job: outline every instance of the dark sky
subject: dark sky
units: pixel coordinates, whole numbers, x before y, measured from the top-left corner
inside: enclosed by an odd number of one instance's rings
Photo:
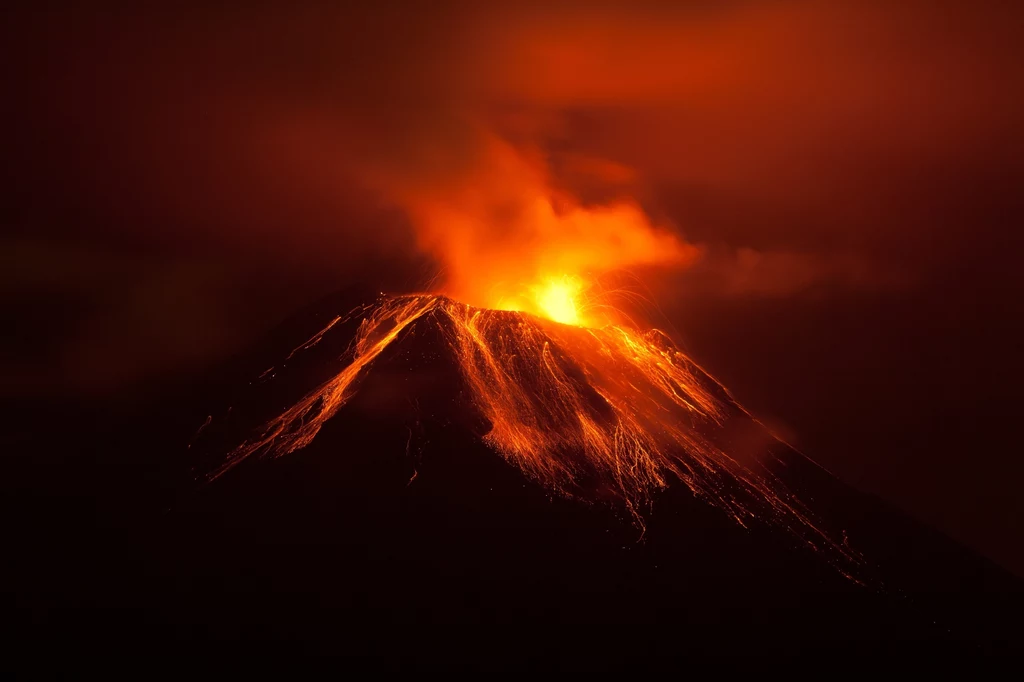
[[[97,400],[159,390],[167,381],[202,372],[247,345],[298,307],[351,284],[399,292],[428,284],[445,258],[423,238],[422,202],[506,182],[495,145],[543,169],[544,190],[592,207],[627,197],[702,256],[687,266],[638,272],[659,307],[655,317],[754,412],[763,415],[824,466],[861,489],[881,495],[1023,574],[1018,427],[1021,221],[1024,217],[1020,27],[1024,12],[1005,2],[834,2],[821,2],[638,3],[378,4],[374,10],[326,10],[317,3],[260,4],[260,8],[26,11],[5,17],[3,43],[5,165],[0,285],[6,330],[0,350],[0,390],[5,398]],[[521,193],[482,198],[481,240],[521,242]]]

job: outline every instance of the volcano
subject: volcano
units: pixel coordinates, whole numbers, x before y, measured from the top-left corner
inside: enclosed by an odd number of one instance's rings
[[[353,656],[377,665],[558,665],[575,669],[637,668],[692,656],[957,651],[984,653],[1019,647],[1020,583],[980,557],[869,496],[856,492],[772,435],[664,334],[622,326],[584,327],[514,311],[473,308],[443,295],[390,296],[354,308],[350,296],[333,298],[289,321],[202,397],[207,417],[186,447],[173,453],[181,467],[164,463],[160,512],[137,502],[138,518],[120,521],[90,566],[93,600],[63,595],[34,631],[44,639],[83,643],[97,637],[163,651],[234,651],[256,643]]]
[[[849,560],[854,557],[819,528],[764,461],[772,452],[751,452],[728,441],[737,429],[737,419],[747,428],[758,426],[725,390],[657,331],[643,333],[626,326],[583,327],[519,312],[473,308],[444,296],[427,294],[383,299],[363,313],[353,347],[343,355],[343,369],[261,427],[259,434],[235,448],[213,475],[214,479],[252,455],[284,456],[311,444],[325,423],[354,397],[368,373],[373,384],[375,363],[395,368],[397,354],[411,377],[430,367],[447,367],[446,375],[459,377],[458,392],[448,396],[406,394],[403,399],[455,408],[445,419],[453,422],[456,413],[473,415],[482,425],[478,437],[533,481],[553,492],[586,500],[619,502],[642,524],[640,508],[673,480],[686,487],[693,495],[727,512],[739,524],[762,517],[784,525],[815,549],[831,551]],[[342,318],[338,316],[286,357],[286,361],[322,342]],[[423,415],[408,415],[404,421],[411,446]],[[428,337],[427,347],[417,347],[416,336]]]

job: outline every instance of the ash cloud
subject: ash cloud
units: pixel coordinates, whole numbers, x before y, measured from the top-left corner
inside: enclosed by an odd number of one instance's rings
[[[6,68],[15,96],[5,124],[12,160],[3,182],[10,195],[6,221],[19,243],[32,242],[39,270],[54,269],[73,245],[97,271],[116,259],[117,286],[83,288],[96,277],[69,273],[60,284],[76,302],[74,322],[40,365],[76,367],[80,390],[93,390],[96,376],[122,376],[114,385],[222,354],[299,303],[354,281],[402,291],[422,286],[435,268],[453,269],[447,231],[423,208],[474,191],[508,157],[528,170],[528,195],[586,210],[631,205],[636,224],[670,255],[633,261],[673,266],[654,278],[656,292],[707,297],[788,297],[824,287],[870,291],[918,286],[971,244],[1004,239],[983,226],[941,221],[1018,172],[1020,97],[1013,83],[1021,65],[1012,30],[1021,10],[1002,4],[807,2],[699,4],[664,10],[663,3],[456,4],[417,9],[385,4],[373,9],[328,10],[318,4],[238,9],[24,12],[8,21]],[[519,194],[493,189],[469,228],[470,258],[494,244],[522,245],[537,236]],[[223,321],[223,330],[189,337],[194,351],[181,356],[169,342],[117,368],[137,348],[181,330],[209,328],[208,318]],[[161,307],[161,297],[195,296],[183,282],[195,264],[219,274],[200,305]],[[41,296],[34,283],[7,275],[7,298]],[[996,179],[978,188],[978,167]]]

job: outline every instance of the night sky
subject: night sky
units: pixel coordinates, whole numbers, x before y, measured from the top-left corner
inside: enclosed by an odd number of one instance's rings
[[[0,279],[4,331],[0,349],[0,393],[7,404],[59,399],[109,405],[151,399],[218,366],[296,310],[346,286],[401,293],[443,283],[449,264],[423,218],[434,201],[489,187],[474,216],[475,238],[488,245],[529,240],[520,175],[494,149],[543,169],[544,191],[590,207],[628,198],[655,224],[700,255],[681,264],[630,269],[648,297],[650,323],[666,329],[746,406],[841,479],[889,501],[1023,575],[1020,420],[1020,224],[1024,217],[1020,27],[1024,11],[1007,2],[820,2],[639,3],[379,4],[372,10],[325,10],[320,3],[210,9],[21,11],[5,16],[2,42],[4,163]]]

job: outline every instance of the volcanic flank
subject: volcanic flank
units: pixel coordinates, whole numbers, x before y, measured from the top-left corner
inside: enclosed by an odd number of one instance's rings
[[[343,368],[262,426],[255,435],[234,449],[212,475],[215,479],[250,456],[284,456],[309,445],[325,424],[359,391],[360,384],[382,356],[408,353],[409,338],[431,333],[437,341],[431,353],[444,353],[446,362],[456,368],[466,409],[480,419],[482,440],[532,480],[552,492],[592,502],[602,501],[625,508],[640,527],[653,495],[674,483],[684,485],[695,497],[722,510],[742,526],[756,520],[781,526],[835,563],[854,561],[855,555],[816,525],[812,514],[761,461],[771,452],[729,453],[729,435],[736,421],[754,421],[717,383],[658,331],[641,332],[626,326],[585,327],[561,323],[525,313],[474,308],[441,295],[383,297],[376,305],[358,310],[362,317],[353,345],[342,357]],[[288,360],[318,344],[342,318],[336,317],[288,356]]]
[[[767,432],[662,334],[624,325],[570,326],[528,313],[471,307],[443,295],[390,296],[356,308],[363,295],[331,298],[287,321],[247,358],[192,396],[204,411],[180,415],[182,444],[174,444],[166,414],[147,425],[63,416],[64,429],[50,429],[52,413],[39,426],[77,466],[58,496],[39,503],[10,495],[11,518],[47,519],[49,533],[18,536],[8,578],[48,607],[20,634],[29,643],[91,652],[114,641],[134,651],[218,652],[247,643],[366,657],[375,667],[442,664],[560,665],[601,671],[615,661],[636,669],[694,655],[891,651],[894,642],[937,642],[944,653],[956,642],[967,651],[989,651],[1019,640],[1020,584],[972,553],[869,497],[859,495]],[[101,499],[111,521],[91,527],[82,494]],[[109,452],[121,442],[119,458],[83,460],[75,446],[84,443]],[[54,461],[32,457],[49,483]],[[109,462],[91,472],[88,461]]]
[[[267,368],[204,426],[191,448],[204,454],[208,482],[169,516],[172,540],[162,542],[156,561],[175,575],[197,576],[185,602],[171,606],[174,621],[196,612],[229,628],[255,624],[274,631],[303,618],[303,639],[334,642],[329,650],[362,651],[373,643],[372,626],[438,623],[485,623],[545,637],[562,624],[656,622],[664,628],[651,640],[618,643],[626,658],[657,641],[671,652],[793,650],[845,642],[958,637],[987,643],[993,622],[978,616],[1018,588],[979,559],[868,497],[857,494],[764,430],[725,390],[660,333],[612,325],[595,328],[564,324],[527,313],[475,308],[439,294],[387,297],[358,308],[323,306]],[[978,585],[965,592],[964,574]]]

